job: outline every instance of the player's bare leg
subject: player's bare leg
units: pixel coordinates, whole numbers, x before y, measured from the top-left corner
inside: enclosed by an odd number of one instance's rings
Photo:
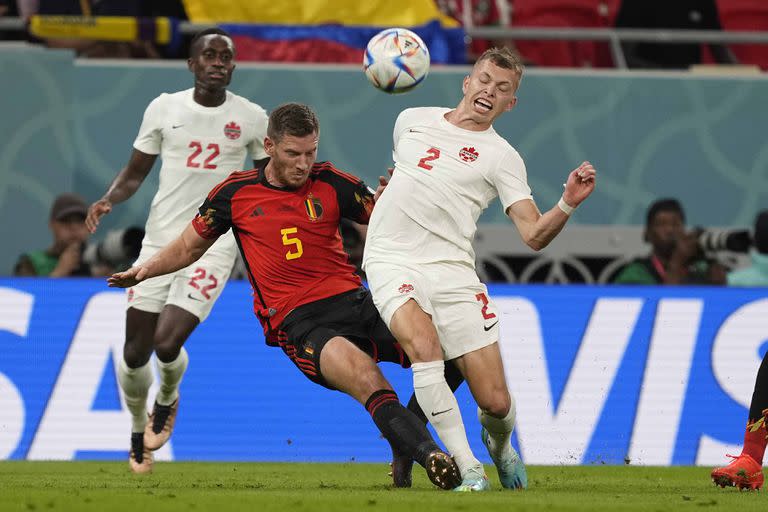
[[[410,299],[395,311],[390,323],[390,330],[408,355],[412,362],[414,389],[418,402],[441,439],[459,466],[463,479],[485,477],[482,465],[474,455],[470,449],[458,404],[445,379],[443,355],[436,330],[429,315],[422,310],[414,300]],[[486,481],[474,490],[486,490]]]
[[[478,405],[478,417],[482,426],[482,438],[498,471],[501,482],[504,488],[523,489],[527,487],[527,475],[522,461],[510,442],[515,420],[515,403],[507,387],[498,342],[463,355],[453,361],[462,372]]]
[[[129,307],[126,314],[126,338],[123,354],[123,359],[117,369],[118,381],[121,388],[132,419],[130,452],[129,457],[129,464],[132,471],[136,473],[147,473],[152,470],[152,453],[144,446],[143,435],[147,421],[147,413],[146,406],[149,389],[153,381],[153,376],[149,362],[153,349],[153,338],[159,314],[137,310]]]
[[[425,468],[430,479],[435,485],[444,489],[452,489],[461,482],[458,468],[452,458],[438,447],[422,422],[399,402],[396,394],[371,357],[343,337],[334,337],[325,344],[320,355],[320,372],[328,384],[337,389],[348,394],[365,406],[379,429],[390,444],[393,450],[405,454]]]
[[[157,450],[167,442],[171,435],[174,427],[179,403],[179,386],[188,365],[188,356],[183,344],[199,323],[198,317],[175,305],[166,305],[159,316],[154,336],[154,348],[157,360],[157,365],[160,381],[160,385],[149,421],[144,432],[144,445],[151,450]]]

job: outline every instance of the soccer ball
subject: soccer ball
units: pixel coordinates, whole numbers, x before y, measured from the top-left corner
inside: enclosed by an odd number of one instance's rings
[[[366,47],[364,58],[364,69],[367,79],[377,88],[388,93],[401,93],[411,90],[424,80],[429,70],[430,58],[428,49],[420,37],[410,30],[402,28],[390,28],[382,31],[371,38]]]

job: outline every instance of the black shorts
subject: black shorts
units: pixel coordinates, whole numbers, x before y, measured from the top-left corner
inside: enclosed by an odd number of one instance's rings
[[[410,361],[379,315],[369,291],[364,287],[297,307],[283,321],[276,332],[278,344],[300,370],[312,381],[330,389],[335,389],[328,384],[322,376],[320,366],[320,355],[325,344],[331,339],[338,336],[346,338],[362,350],[371,356],[374,361],[394,362],[405,368],[410,367]]]

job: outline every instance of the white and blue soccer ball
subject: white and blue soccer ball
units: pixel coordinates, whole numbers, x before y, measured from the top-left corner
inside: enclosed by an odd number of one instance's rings
[[[400,28],[390,28],[380,32],[370,39],[365,50],[364,61],[364,69],[367,79],[377,88],[388,93],[401,93],[411,90],[424,80],[429,71],[430,59],[428,48],[418,35],[408,29]]]

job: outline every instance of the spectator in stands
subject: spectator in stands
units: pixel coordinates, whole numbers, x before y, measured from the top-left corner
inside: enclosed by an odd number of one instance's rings
[[[616,21],[616,28],[670,29],[722,30],[715,0],[623,0]],[[661,43],[627,42],[622,45],[628,67],[634,68],[687,69],[690,65],[702,63],[701,43]],[[722,44],[708,44],[716,62],[733,64],[738,62],[728,47]]]
[[[51,207],[50,214],[49,227],[53,236],[53,245],[48,249],[29,252],[21,255],[14,268],[14,275],[21,276],[45,276],[56,277],[91,276],[91,268],[82,262],[81,253],[89,234],[85,224],[85,220],[87,213],[87,205],[82,198],[73,194],[66,193],[58,196]]]
[[[755,220],[753,239],[753,248],[751,253],[752,265],[748,267],[730,272],[727,274],[727,284],[731,286],[768,286],[768,210],[763,210],[757,216]]]
[[[681,205],[676,199],[661,199],[651,204],[647,212],[644,240],[652,246],[650,256],[639,258],[625,266],[613,281],[614,284],[667,285],[694,284],[725,284],[725,268],[718,263],[706,258],[699,245],[697,231],[685,232],[685,214]]]
[[[509,0],[469,0],[471,11],[468,16],[464,11],[464,0],[435,0],[440,11],[453,18],[464,26],[470,15],[471,27],[507,27],[511,24]],[[474,63],[479,56],[486,50],[493,47],[508,47],[514,50],[515,46],[511,39],[496,39],[492,40],[471,38],[467,46],[467,57],[469,63]]]

